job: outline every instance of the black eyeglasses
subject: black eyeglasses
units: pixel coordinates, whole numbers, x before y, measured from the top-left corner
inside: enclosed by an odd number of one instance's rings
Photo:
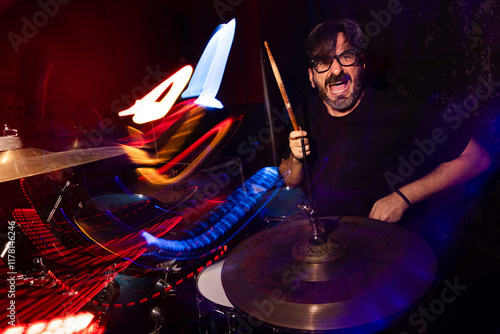
[[[310,60],[310,64],[318,73],[322,73],[328,71],[331,67],[332,64],[335,59],[343,66],[347,67],[348,66],[352,66],[356,64],[358,59],[358,55],[362,52],[357,49],[351,49],[353,50],[348,50],[341,53],[330,58],[325,59],[321,60]]]

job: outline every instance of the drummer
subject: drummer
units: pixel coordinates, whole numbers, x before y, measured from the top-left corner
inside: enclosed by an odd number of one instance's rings
[[[289,150],[281,162],[280,169],[288,186],[293,187],[304,185],[305,173],[301,139],[304,140],[310,179],[316,195],[316,208],[321,216],[364,216],[393,223],[400,221],[408,208],[444,190],[476,177],[490,166],[490,157],[477,141],[468,135],[464,124],[458,127],[455,119],[448,119],[426,107],[390,93],[379,91],[365,85],[365,42],[359,25],[351,20],[320,23],[311,31],[306,43],[306,49],[310,62],[308,73],[310,82],[319,94],[302,102],[296,112],[296,119],[302,130],[289,132]]]

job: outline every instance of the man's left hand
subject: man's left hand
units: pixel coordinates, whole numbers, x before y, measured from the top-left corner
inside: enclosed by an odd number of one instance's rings
[[[377,219],[391,223],[395,223],[399,221],[402,217],[404,213],[409,206],[399,195],[395,193],[391,193],[391,194],[378,200],[373,206],[369,214],[369,218]]]

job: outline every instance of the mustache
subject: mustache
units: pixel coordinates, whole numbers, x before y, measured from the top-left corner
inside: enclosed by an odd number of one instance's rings
[[[351,78],[349,74],[342,72],[338,75],[335,75],[331,74],[325,81],[325,85],[328,86],[337,82],[342,81],[351,80]]]

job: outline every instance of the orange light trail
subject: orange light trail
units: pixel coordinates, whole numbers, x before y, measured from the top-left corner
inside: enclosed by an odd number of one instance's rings
[[[141,181],[145,179],[154,184],[161,185],[165,185],[170,184],[184,180],[192,176],[192,175],[213,150],[222,140],[228,133],[234,121],[231,117],[220,123],[205,134],[189,147],[173,159],[163,166],[157,169],[151,168],[138,168],[137,171],[139,173]],[[201,153],[192,160],[188,167],[187,167],[180,173],[173,178],[163,174],[185,159],[197,149],[211,139],[210,143],[206,146]],[[241,118],[237,118],[236,120],[241,120]]]
[[[134,134],[130,137],[137,137],[136,141],[123,146],[131,161],[138,164],[152,164],[163,163],[171,160],[184,144],[193,130],[199,123],[201,119],[205,114],[206,110],[190,101],[172,115],[167,116],[163,122],[147,133],[143,134],[138,130],[131,130]],[[159,146],[157,155],[153,158],[150,153],[143,149],[154,141],[157,141],[157,145]],[[177,130],[166,139],[162,139],[162,135],[180,121],[182,121]],[[140,145],[143,147],[138,147]]]

